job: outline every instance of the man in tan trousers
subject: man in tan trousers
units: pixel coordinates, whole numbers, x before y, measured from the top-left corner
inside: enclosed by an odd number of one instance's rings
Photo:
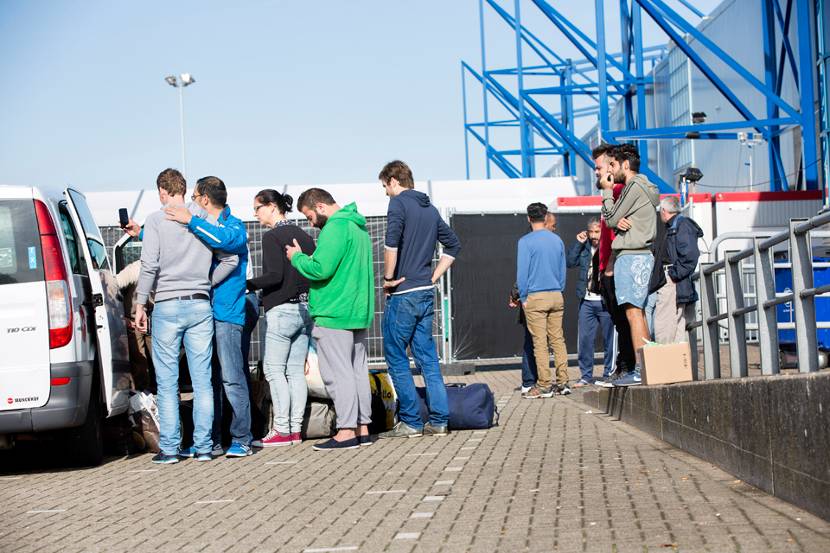
[[[529,331],[533,339],[533,347],[538,373],[537,383],[524,397],[531,399],[551,397],[556,393],[570,393],[567,383],[567,353],[562,325],[564,310],[563,290],[565,286],[566,272],[566,260],[563,241],[555,234],[545,229],[545,218],[548,212],[545,204],[533,203],[528,206],[527,215],[532,231],[520,239],[518,245],[517,284]],[[553,387],[549,348],[553,348],[557,377],[557,388]]]

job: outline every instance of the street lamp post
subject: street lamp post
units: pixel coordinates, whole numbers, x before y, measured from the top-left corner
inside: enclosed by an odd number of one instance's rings
[[[763,138],[757,133],[751,132],[738,132],[737,134],[739,143],[743,146],[747,146],[749,155],[747,164],[749,169],[749,191],[753,191],[754,183],[753,151],[755,146],[760,144],[763,142]]]
[[[196,82],[190,73],[183,73],[178,76],[170,75],[165,77],[165,81],[170,85],[178,89],[179,100],[181,145],[182,167],[182,172],[186,179],[187,174],[186,167],[186,157],[183,106],[183,89],[188,86]]]

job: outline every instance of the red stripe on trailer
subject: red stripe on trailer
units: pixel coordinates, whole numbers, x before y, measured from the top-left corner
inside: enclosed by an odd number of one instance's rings
[[[578,196],[574,197],[557,197],[557,205],[560,207],[573,207],[596,206],[601,206],[601,196]]]
[[[711,193],[697,193],[693,194],[689,194],[687,197],[687,202],[700,203],[712,202],[713,199]],[[678,197],[680,196],[677,192],[672,194],[661,194],[660,196],[661,198],[671,196]]]
[[[821,190],[808,190],[810,191],[756,192],[738,192],[716,193],[715,198],[716,202],[742,202],[765,201],[783,201],[806,200],[821,200]]]
[[[557,197],[557,205],[560,207],[578,207],[601,206],[601,196],[591,196]],[[713,198],[711,193],[696,193],[688,196],[688,201],[692,201],[696,203],[700,203],[711,202]],[[680,196],[676,194],[664,194],[660,197],[673,196]]]

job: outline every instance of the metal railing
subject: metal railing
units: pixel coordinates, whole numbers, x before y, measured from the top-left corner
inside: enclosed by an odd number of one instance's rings
[[[753,246],[739,251],[726,251],[721,261],[703,263],[693,278],[699,280],[701,308],[701,319],[687,325],[692,351],[697,352],[697,329],[701,328],[703,347],[704,376],[705,380],[721,378],[719,327],[721,321],[727,321],[730,364],[732,376],[744,377],[748,375],[746,314],[757,313],[757,328],[762,375],[771,375],[780,373],[778,329],[793,326],[777,321],[776,306],[792,302],[795,319],[797,362],[799,371],[805,373],[818,371],[818,353],[817,328],[830,328],[828,323],[816,323],[815,297],[830,293],[830,284],[815,287],[813,281],[812,230],[830,223],[830,212],[825,212],[808,219],[791,219],[788,230],[766,237],[752,237]],[[774,247],[785,242],[789,244],[789,258],[792,275],[792,291],[788,293],[775,293],[775,265],[772,253]],[[754,262],[755,286],[754,303],[749,302],[744,294],[741,267],[742,262],[751,258]],[[726,293],[726,312],[720,312],[717,291],[717,279],[720,272],[724,273]],[[693,374],[697,377],[697,359],[693,355]]]
[[[780,233],[781,228],[757,228],[751,231],[733,231],[722,233],[712,240],[704,254],[708,254],[709,263],[715,263],[719,261],[721,255],[730,250],[722,246],[725,242],[736,241],[745,246],[746,242],[751,242],[755,239],[764,239]],[[744,258],[741,268],[743,297],[745,301],[756,301],[755,284],[755,267],[750,260]],[[716,282],[717,290],[716,298],[719,312],[727,309],[727,299],[725,279],[725,271],[718,271]],[[745,322],[746,332],[746,341],[751,344],[758,342],[758,325],[755,311],[747,312]],[[817,239],[830,239],[830,230],[815,230],[810,233],[813,241]],[[728,335],[728,328],[727,321],[722,319],[719,323],[720,340],[726,342]],[[792,265],[789,261],[778,259],[773,264],[773,269],[791,270]],[[794,322],[782,322],[779,314],[778,330],[791,330],[795,328]],[[818,262],[814,260],[813,270],[830,268],[830,261]],[[771,249],[774,256],[787,251],[786,247],[779,246]],[[829,323],[818,323],[818,328],[830,328]],[[728,253],[736,253],[736,248]],[[780,295],[785,292],[775,292]]]

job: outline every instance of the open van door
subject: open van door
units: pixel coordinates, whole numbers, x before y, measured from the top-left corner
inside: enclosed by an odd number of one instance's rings
[[[98,355],[101,365],[102,384],[109,416],[125,412],[128,406],[131,383],[127,332],[124,320],[124,308],[106,252],[105,245],[99,229],[93,218],[83,194],[68,187],[64,193],[68,209],[75,225],[83,234],[81,245],[88,268],[97,330]]]

